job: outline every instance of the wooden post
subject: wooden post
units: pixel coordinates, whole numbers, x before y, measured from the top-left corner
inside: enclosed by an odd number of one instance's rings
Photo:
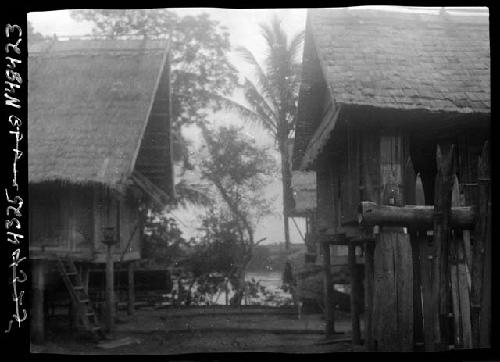
[[[423,338],[425,351],[434,351],[434,329],[429,326],[433,326],[433,314],[431,293],[432,279],[431,271],[433,256],[433,250],[431,244],[432,234],[427,232],[426,228],[417,228],[415,232],[415,238],[418,245],[420,257],[420,285],[422,309],[423,329]],[[417,173],[415,185],[415,203],[418,205],[425,205],[425,195],[421,175]]]
[[[460,286],[458,276],[458,245],[461,241],[456,234],[457,230],[453,230],[453,237],[450,244],[450,253],[449,260],[450,270],[452,305],[454,328],[454,336],[453,343],[457,346],[463,346],[461,315],[462,315],[460,307],[460,294],[459,290]],[[460,192],[458,179],[455,174],[452,192],[452,207],[455,206],[460,205]]]
[[[403,228],[394,228],[381,225],[380,235],[375,248],[374,257],[374,305],[373,320],[374,332],[378,351],[413,351],[413,282],[412,253],[408,234],[404,232]],[[380,139],[380,157],[381,203],[400,207],[404,203],[402,191],[399,186],[403,182],[402,171],[404,138],[400,135],[382,135]]]
[[[417,235],[417,230],[413,227],[410,231],[410,242],[412,251],[413,273],[413,309],[414,313],[413,324],[414,347],[416,351],[421,351],[424,344],[423,329],[422,293],[421,293],[420,260],[420,241]],[[411,157],[408,157],[405,169],[405,203],[415,204],[417,200],[417,195],[420,191],[417,185],[417,176],[414,169]]]
[[[480,345],[481,326],[480,322],[481,310],[481,297],[482,293],[484,264],[485,260],[484,255],[487,233],[487,218],[489,197],[488,183],[486,182],[489,178],[489,159],[486,143],[482,153],[478,160],[478,211],[475,228],[475,236],[471,251],[472,264],[471,277],[471,320],[473,347],[477,349]]]
[[[485,142],[479,162],[478,169],[479,199],[478,201],[480,210],[477,237],[483,240],[481,254],[483,265],[482,275],[481,298],[480,327],[479,347],[491,347],[491,291],[492,285],[491,281],[492,267],[491,224],[491,192],[490,169],[489,147],[487,142]]]
[[[112,246],[108,244],[107,248],[106,261],[106,271],[105,300],[106,309],[105,322],[106,332],[112,332],[114,325],[114,272],[113,259],[111,250]]]
[[[422,298],[421,291],[420,264],[420,241],[417,235],[417,231],[413,228],[410,232],[410,242],[412,250],[413,274],[413,294],[414,328],[413,332],[414,336],[414,347],[416,351],[420,351],[422,346],[424,345],[423,328]],[[411,157],[408,157],[405,169],[405,195],[404,199],[407,204],[411,203],[412,204],[416,203],[417,197],[417,176],[415,173]]]
[[[467,263],[465,249],[465,240],[470,234],[467,230],[463,230],[461,234],[455,230],[455,234],[450,247],[450,268],[452,292],[452,299],[455,328],[455,344],[461,347],[469,349],[472,348],[470,309],[469,283],[467,279]],[[455,175],[452,196],[452,206],[457,205],[463,205],[465,201],[460,196],[460,191],[458,178]]]
[[[433,242],[435,250],[435,256],[433,268],[432,295],[433,303],[438,307],[435,314],[434,326],[436,334],[436,347],[441,350],[447,350],[450,342],[449,329],[449,321],[450,306],[451,302],[449,296],[449,267],[448,263],[451,208],[451,200],[453,183],[454,149],[454,145],[441,147],[438,144],[436,156],[437,172],[435,182],[434,207],[435,211],[434,222],[434,233]]]
[[[366,201],[379,202],[378,188],[380,171],[379,168],[379,155],[380,151],[378,134],[375,132],[367,131],[362,133],[362,140],[360,144],[361,148],[361,171],[360,175],[361,183],[361,200]],[[374,282],[374,255],[375,243],[365,243],[365,336],[366,351],[375,351],[375,344],[373,330]]]
[[[44,300],[45,278],[46,266],[44,260],[32,260],[31,262],[33,266],[32,270],[33,286],[33,295],[31,299],[32,305],[31,336],[31,341],[35,344],[42,344],[45,339],[45,329]]]
[[[458,276],[458,252],[457,248],[458,246],[459,240],[453,239],[450,244],[450,274],[451,282],[453,319],[454,325],[454,335],[453,342],[457,348],[458,347],[463,345],[461,319],[460,299],[460,295],[459,288],[460,288]]]
[[[358,277],[356,268],[356,264],[355,245],[348,245],[348,260],[350,273],[351,289],[350,299],[351,315],[352,337],[352,345],[360,345],[361,343],[360,321],[359,318],[359,310],[358,306],[360,302],[359,299],[360,297],[359,292]]]
[[[130,261],[128,265],[128,310],[127,308],[128,315],[132,315],[134,314],[135,292],[134,263],[134,261]]]
[[[366,304],[365,313],[365,335],[366,351],[374,351],[375,349],[374,341],[373,336],[373,294],[374,272],[374,252],[375,244],[371,243],[366,243],[365,246],[365,306]]]
[[[468,273],[466,266],[464,247],[462,243],[457,244],[458,249],[457,253],[458,259],[457,261],[458,285],[460,309],[461,315],[460,313],[462,336],[463,347],[469,349],[473,348],[472,340],[471,317],[470,299]]]
[[[420,271],[423,311],[423,330],[425,351],[430,352],[435,351],[435,324],[436,306],[432,298],[432,279],[433,281],[432,269],[434,261],[434,248],[432,244],[432,231],[419,230],[417,233],[417,239],[420,245]]]
[[[334,314],[335,302],[334,297],[333,282],[331,272],[330,250],[330,246],[328,242],[322,242],[321,244],[323,251],[324,277],[324,292],[325,314],[326,324],[325,333],[328,337],[335,333],[334,320]]]

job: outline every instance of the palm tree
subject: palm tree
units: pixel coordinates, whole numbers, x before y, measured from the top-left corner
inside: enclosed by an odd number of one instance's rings
[[[300,79],[300,64],[296,61],[304,36],[303,31],[295,35],[289,40],[287,35],[282,28],[278,17],[274,16],[269,23],[260,25],[262,35],[266,42],[267,53],[262,67],[248,49],[240,46],[237,50],[240,54],[253,69],[255,74],[256,82],[245,79],[243,90],[248,107],[228,99],[224,103],[231,108],[236,110],[245,118],[260,124],[274,137],[281,157],[281,164],[283,199],[283,214],[285,245],[288,250],[290,243],[288,217],[292,199],[291,186],[291,174],[289,154],[289,137],[293,131],[297,107],[297,102]]]

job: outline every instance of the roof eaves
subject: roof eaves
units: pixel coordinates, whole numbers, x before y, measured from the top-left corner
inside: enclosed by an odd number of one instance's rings
[[[333,88],[331,83],[329,82],[328,77],[328,70],[321,53],[318,45],[316,41],[314,25],[309,15],[308,17],[308,21],[310,21],[310,28],[312,33],[311,40],[312,38],[313,47],[317,55],[323,77],[324,78],[327,85],[327,89],[329,93],[331,99],[335,106],[336,101],[335,100]]]
[[[144,136],[149,119],[153,106],[154,101],[159,87],[162,75],[164,71],[169,60],[170,48],[170,40],[165,48],[163,56],[161,68],[159,72],[155,83],[153,95],[151,98],[147,113],[142,128],[131,162],[129,170],[130,176],[134,171],[135,166],[138,156],[139,152]]]
[[[332,107],[332,110],[322,121],[311,138],[306,148],[301,161],[300,165],[299,170],[307,170],[310,166],[315,160],[318,155],[326,144],[332,134],[340,114],[341,110],[341,106]]]

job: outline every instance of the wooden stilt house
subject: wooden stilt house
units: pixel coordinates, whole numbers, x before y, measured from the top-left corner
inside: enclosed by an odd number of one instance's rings
[[[310,9],[307,19],[303,64],[303,82],[300,90],[293,159],[294,170],[315,170],[317,187],[317,232],[314,236],[324,255],[330,254],[331,246],[347,248],[351,271],[352,295],[352,336],[354,345],[361,342],[359,293],[365,287],[365,321],[364,340],[368,349],[383,351],[440,350],[489,346],[491,335],[491,226],[488,142],[490,122],[490,53],[488,11],[482,9],[466,11],[439,9],[427,12],[378,10],[362,8]],[[327,306],[327,333],[335,332],[329,256],[324,256]],[[364,253],[364,274],[359,273],[354,256],[356,251]]]
[[[141,258],[142,229],[145,213],[154,204],[161,207],[174,200],[170,118],[170,81],[167,42],[158,40],[71,40],[34,43],[29,46],[28,146],[29,156],[29,246],[33,287],[31,328],[33,341],[38,342],[44,339],[44,289],[56,279],[64,279],[73,304],[75,317],[88,329],[98,329],[98,322],[93,315],[92,303],[88,297],[88,271],[90,266],[104,263],[109,254],[114,262],[129,262],[132,280],[130,295],[133,303],[133,261]],[[107,285],[107,294],[113,295],[112,268]],[[106,241],[114,242],[108,255]]]

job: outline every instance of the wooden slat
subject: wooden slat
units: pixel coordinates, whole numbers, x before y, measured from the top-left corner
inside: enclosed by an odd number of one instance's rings
[[[477,219],[474,232],[475,234],[474,242],[472,246],[472,264],[471,277],[472,281],[471,290],[471,320],[473,347],[477,349],[480,345],[481,326],[480,322],[482,289],[483,283],[484,261],[485,261],[484,254],[486,244],[487,232],[487,222],[489,195],[489,185],[486,181],[489,177],[489,155],[486,143],[483,151],[478,160],[478,179],[479,183],[478,192],[478,210]]]
[[[422,179],[419,173],[416,177],[415,194],[415,204],[418,205],[425,205],[425,197]]]
[[[421,272],[420,273],[421,278],[423,321],[423,326],[425,349],[426,352],[430,352],[435,350],[435,319],[437,306],[432,299],[432,282],[433,278],[432,269],[434,261],[434,249],[432,245],[432,236],[426,234],[425,231],[418,231],[417,236],[420,247]]]
[[[348,259],[350,275],[351,292],[350,295],[351,319],[352,335],[352,344],[357,345],[361,344],[360,320],[359,315],[359,310],[358,306],[360,302],[359,299],[361,297],[359,293],[358,278],[356,267],[355,245],[349,245],[348,250]]]
[[[435,211],[434,222],[434,236],[433,241],[436,252],[434,261],[433,270],[434,276],[432,288],[432,297],[434,302],[439,306],[438,315],[435,315],[436,340],[437,348],[441,350],[447,350],[450,342],[449,337],[449,314],[451,303],[448,292],[449,270],[448,260],[449,252],[449,239],[451,212],[451,200],[453,181],[453,171],[454,161],[453,157],[454,149],[454,145],[441,147],[438,145],[436,154],[437,172],[435,182],[435,198],[434,207]]]
[[[397,318],[398,314],[395,278],[395,269],[393,253],[393,233],[381,232],[374,251],[374,280],[373,331],[377,346],[377,351],[395,351],[399,350],[399,335],[397,327]]]
[[[456,330],[457,343],[464,348],[468,349],[472,348],[472,340],[470,306],[470,275],[468,271],[467,260],[465,249],[466,244],[470,245],[470,234],[469,230],[462,230],[462,239],[456,237],[453,241],[454,250],[451,254],[456,258],[455,263],[455,268],[451,268],[452,288],[455,288],[452,295],[456,299],[453,303],[458,303],[458,310],[454,304],[454,314],[458,313],[458,315],[454,315],[456,321],[457,318],[459,322],[458,333]],[[452,205],[464,205],[465,199],[461,197],[458,178],[455,175],[452,196]]]
[[[483,257],[483,275],[482,286],[480,323],[480,347],[491,347],[491,303],[492,273],[492,256],[491,233],[491,192],[489,148],[488,141],[484,145],[479,163],[478,173],[479,193],[479,204],[485,204],[484,211],[482,210],[480,216],[484,220],[480,222],[483,241],[484,252]]]
[[[460,293],[459,288],[464,287],[459,285],[458,274],[458,245],[462,241],[455,236],[451,241],[450,246],[450,257],[449,262],[450,266],[451,294],[453,316],[454,328],[454,336],[453,343],[457,346],[463,345],[462,334],[463,336],[461,319],[462,313],[460,307]],[[452,206],[460,206],[460,192],[458,179],[455,174],[452,191],[452,200],[451,202]]]
[[[462,335],[463,347],[468,349],[473,348],[472,339],[471,317],[470,292],[469,284],[470,284],[468,273],[464,258],[465,254],[462,245],[458,243],[458,267],[457,265],[459,300],[460,304]]]
[[[399,233],[394,233],[393,240],[395,276],[397,299],[397,323],[398,331],[399,351],[413,351],[414,345],[414,328],[413,324],[414,319],[413,304],[413,268],[411,244],[409,238],[409,234]]]
[[[324,281],[324,291],[325,289],[324,297],[326,326],[325,327],[325,334],[328,336],[335,334],[334,315],[335,301],[333,287],[333,281],[331,273],[330,258],[330,246],[326,243],[321,243],[323,251]]]
[[[416,229],[410,229],[410,240],[412,252],[413,276],[413,305],[414,319],[413,323],[414,327],[413,333],[415,350],[419,351],[420,346],[424,346],[423,327],[423,320],[420,269],[420,241],[418,238]],[[417,182],[412,160],[408,156],[405,169],[405,181],[404,190],[406,203],[415,203],[417,190]]]
[[[361,171],[360,175],[361,181],[361,200],[366,201],[379,202],[378,191],[379,167],[379,138],[377,132],[372,132],[365,131],[361,133]],[[374,256],[375,244],[369,243],[365,243],[365,306],[365,337],[366,349],[374,352],[375,348],[373,314],[374,304]]]
[[[373,305],[374,283],[374,254],[375,244],[367,243],[365,246],[365,306],[366,304],[365,313],[365,335],[366,347],[367,351],[373,351],[375,348],[374,344],[373,331]]]
[[[454,342],[455,346],[459,346],[463,345],[461,319],[462,313],[461,313],[459,297],[460,296],[458,274],[458,268],[456,263],[450,257],[450,273],[452,293],[452,306],[453,310],[454,330]],[[456,248],[454,241],[450,247],[450,250]],[[456,250],[454,253],[456,254]]]
[[[411,247],[408,235],[402,232],[402,228],[395,228],[383,227],[380,231],[379,240],[375,248],[374,259],[374,313],[373,321],[375,329],[374,333],[377,344],[377,351],[411,351],[413,347],[413,273]],[[402,152],[403,138],[400,134],[381,135],[380,150],[380,176],[381,180],[380,195],[381,203],[401,206],[404,202],[402,192],[399,186],[402,182],[402,170],[403,156]]]

